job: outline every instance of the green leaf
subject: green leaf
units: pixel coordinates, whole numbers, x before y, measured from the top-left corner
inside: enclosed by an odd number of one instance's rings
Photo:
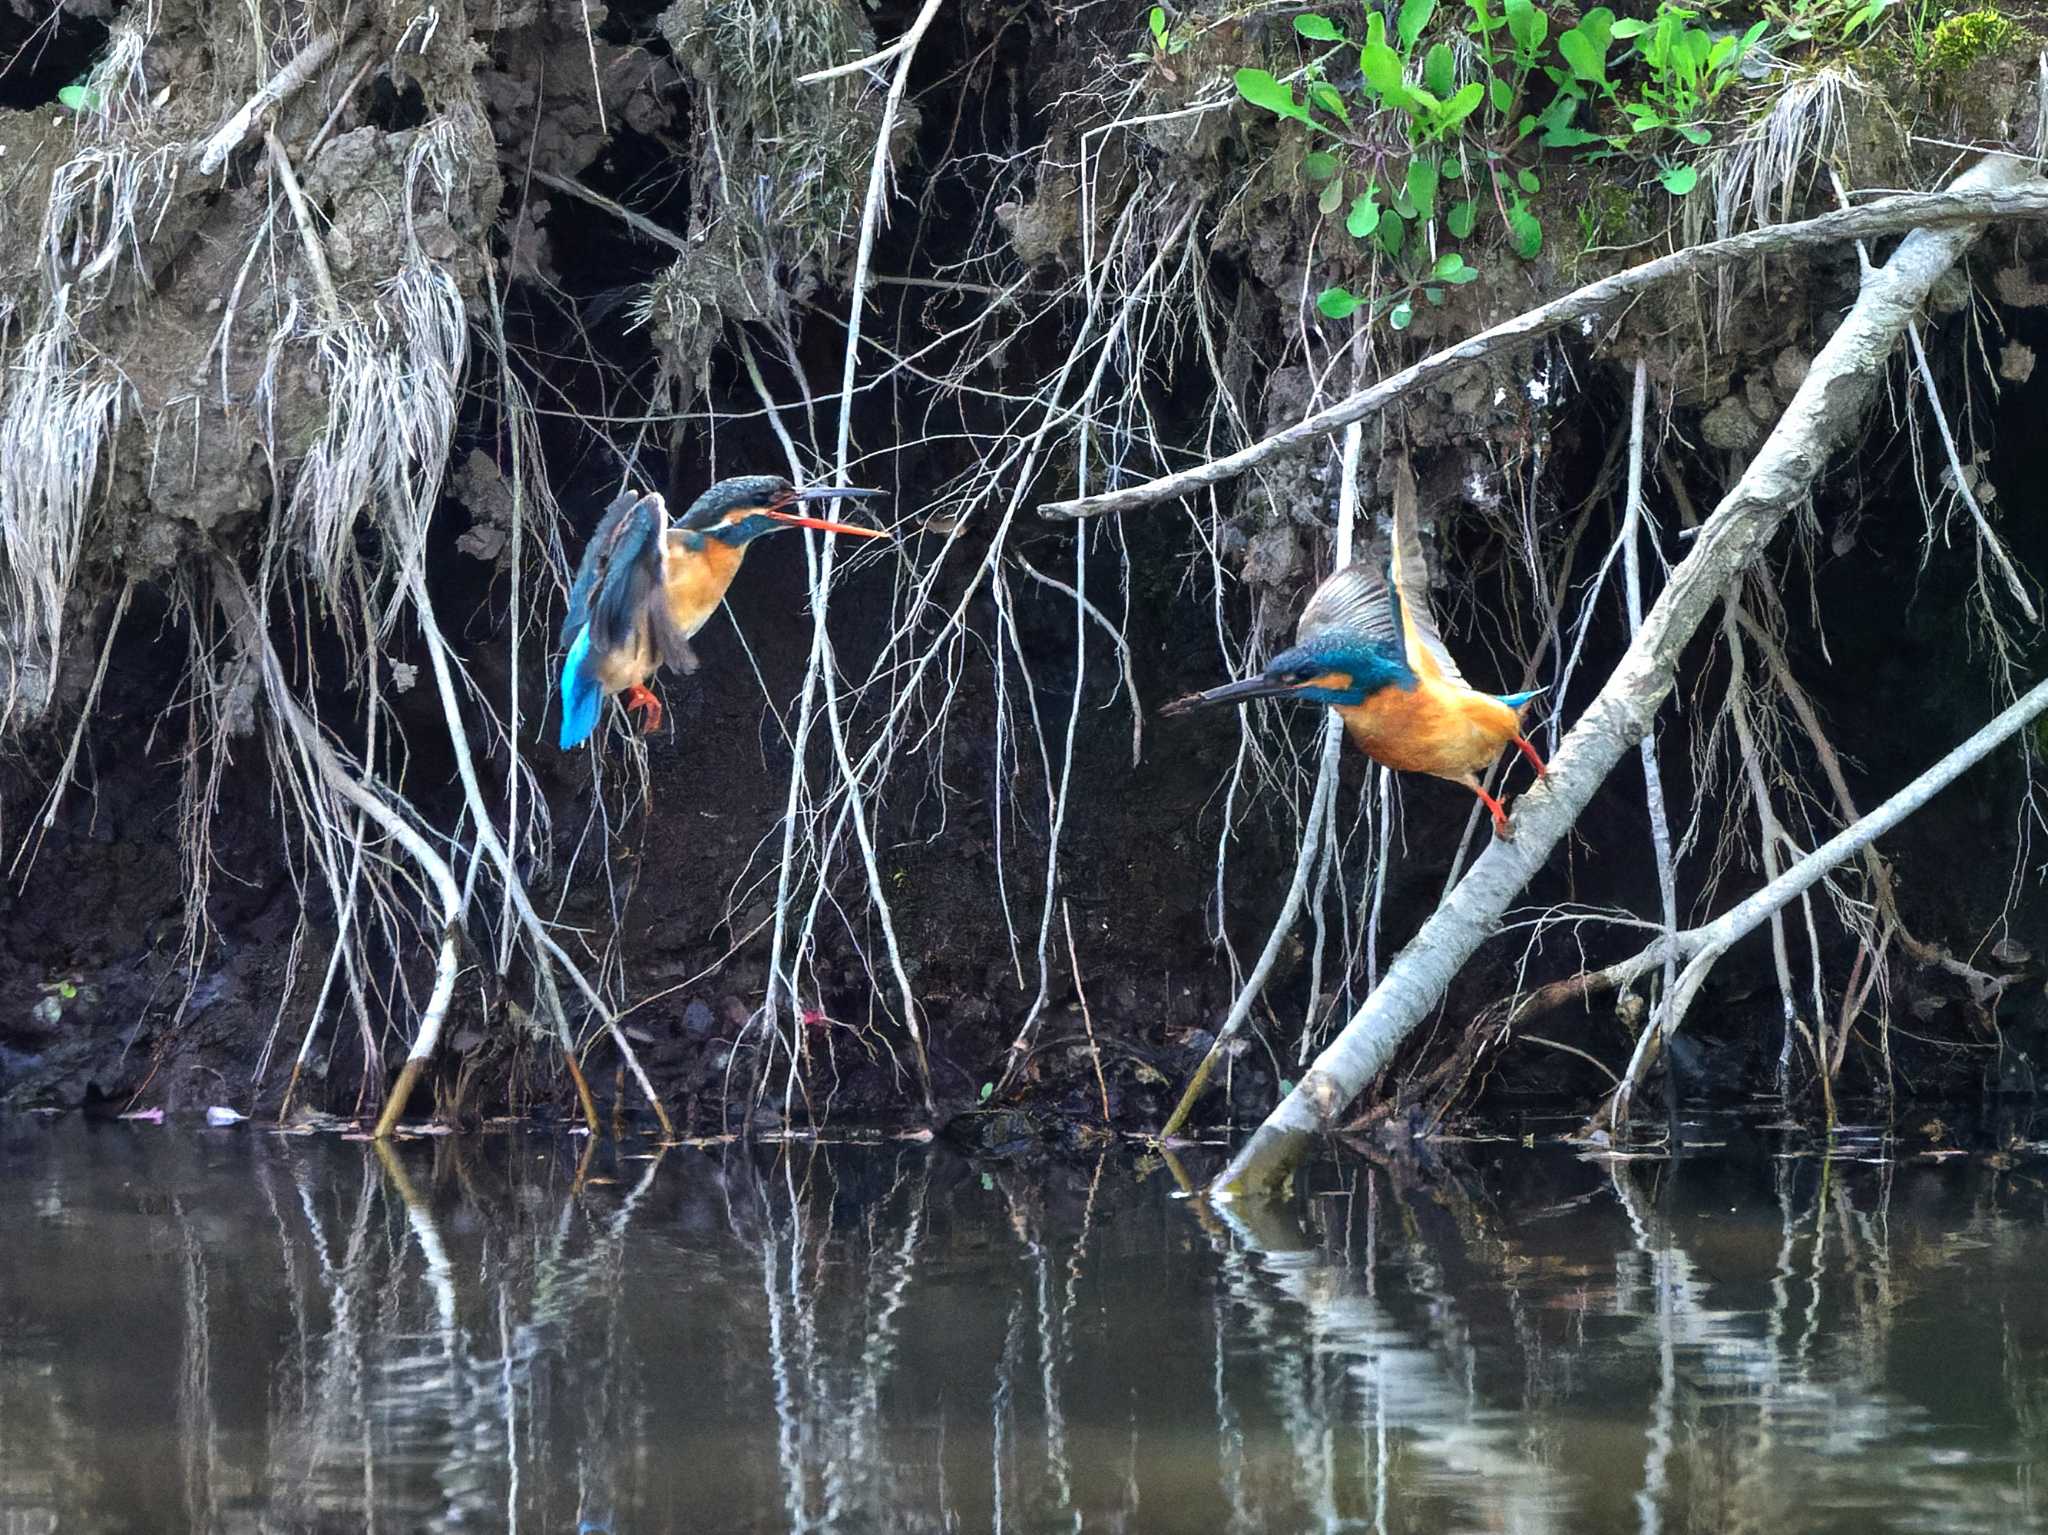
[[[1423,287],[1423,294],[1431,306],[1439,306],[1444,302],[1445,290],[1441,287],[1432,285]]]
[[[1318,199],[1318,207],[1320,212],[1327,216],[1333,214],[1342,206],[1344,194],[1344,186],[1341,178],[1334,178],[1325,187]]]
[[[1156,45],[1161,48],[1165,46],[1167,31],[1166,17],[1163,7],[1153,6],[1148,14],[1148,26]]]
[[[1506,217],[1515,251],[1523,260],[1533,260],[1541,251],[1543,240],[1541,224],[1518,197],[1508,205]]]
[[[1414,113],[1416,97],[1406,85],[1400,57],[1382,40],[1371,38],[1361,50],[1361,70],[1368,85],[1387,106]]]
[[[1378,227],[1382,213],[1377,203],[1375,190],[1369,190],[1353,200],[1346,221],[1347,231],[1355,238],[1361,240],[1369,238]]]
[[[1595,8],[1582,18],[1579,25],[1562,34],[1558,40],[1558,50],[1575,78],[1606,90],[1612,89],[1607,73],[1607,59],[1614,34],[1615,24],[1611,13],[1604,8]]]
[[[1396,211],[1390,210],[1384,213],[1375,235],[1383,250],[1391,257],[1398,258],[1404,245],[1407,225],[1403,217]]]
[[[1674,196],[1684,196],[1694,190],[1699,180],[1697,167],[1690,165],[1670,165],[1659,172],[1658,180],[1667,192]]]
[[[1532,0],[1503,0],[1503,10],[1509,33],[1523,54],[1533,54],[1541,42],[1545,18],[1536,10]]]
[[[1673,128],[1695,146],[1703,146],[1711,142],[1711,131],[1696,124],[1671,124]]]
[[[1483,98],[1484,88],[1481,82],[1473,81],[1462,88],[1443,106],[1436,130],[1439,136],[1447,134],[1461,123],[1477,108]]]
[[[1303,37],[1315,41],[1337,43],[1347,40],[1332,21],[1321,15],[1310,14],[1295,17],[1293,25],[1297,33]]]
[[[1321,291],[1316,300],[1316,307],[1323,316],[1333,321],[1347,319],[1360,307],[1362,302],[1359,297],[1343,287],[1334,286]]]
[[[1406,187],[1408,198],[1421,218],[1426,219],[1434,216],[1440,178],[1436,164],[1425,159],[1417,158],[1408,164]]]
[[[986,1102],[993,1093],[994,1087],[993,1082],[984,1082],[981,1087],[979,1097],[980,1101]]]
[[[1292,87],[1281,82],[1266,69],[1240,68],[1235,73],[1235,83],[1241,97],[1250,104],[1264,109],[1283,119],[1291,118],[1306,123],[1310,121],[1308,114],[1295,100]]]
[[[61,87],[57,93],[57,101],[76,114],[99,110],[102,103],[101,94],[80,82]]]
[[[1434,13],[1437,0],[1402,0],[1397,23],[1397,33],[1403,52],[1411,51]]]
[[[1639,19],[1625,19],[1612,22],[1611,35],[1617,40],[1626,40],[1638,37],[1649,29],[1650,23]]]
[[[1335,155],[1324,151],[1312,151],[1303,156],[1302,167],[1305,175],[1310,179],[1316,181],[1327,181],[1338,173],[1339,163]]]
[[[1392,328],[1398,331],[1407,329],[1413,318],[1413,305],[1411,301],[1404,300],[1395,305],[1389,312],[1388,319]]]
[[[1476,223],[1477,206],[1475,201],[1467,199],[1452,205],[1447,214],[1447,227],[1453,237],[1461,240],[1469,237]]]
[[[1348,107],[1342,95],[1334,86],[1322,81],[1316,81],[1307,86],[1307,98],[1312,105],[1349,126],[1351,119]]]
[[[1506,82],[1496,77],[1488,81],[1488,98],[1493,111],[1504,114],[1510,110],[1513,103],[1513,92]]]
[[[1437,43],[1427,51],[1424,67],[1424,83],[1430,93],[1439,98],[1449,97],[1455,88],[1455,65],[1453,53],[1447,44]]]
[[[1518,171],[1516,177],[1516,182],[1522,192],[1533,195],[1541,191],[1541,184],[1539,179],[1533,171],[1525,168]]]
[[[1430,276],[1435,279],[1454,283],[1459,280],[1458,275],[1466,269],[1465,257],[1457,252],[1448,252],[1438,257],[1431,267]]]

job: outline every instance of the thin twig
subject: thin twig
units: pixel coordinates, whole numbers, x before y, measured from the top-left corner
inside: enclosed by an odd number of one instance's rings
[[[324,244],[314,223],[309,206],[284,146],[273,129],[266,129],[265,139],[270,157],[282,183],[312,271],[323,320],[330,325],[338,323],[341,316],[341,305],[328,262]]]
[[[339,33],[322,33],[275,74],[203,143],[198,154],[198,170],[208,176],[221,169],[228,156],[248,140],[258,120],[310,81],[343,40]]]
[[[1078,962],[1078,956],[1072,932],[1070,904],[1062,897],[1061,906],[1063,923],[1069,951],[1070,967],[1082,1014],[1099,1091],[1104,1124],[1111,1123],[1111,1110],[1098,1046]]]

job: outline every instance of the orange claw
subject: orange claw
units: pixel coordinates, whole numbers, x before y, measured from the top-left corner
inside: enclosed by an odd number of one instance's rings
[[[1527,759],[1532,763],[1539,778],[1547,778],[1547,766],[1532,744],[1524,737],[1518,735],[1513,738],[1516,746]]]
[[[660,728],[663,718],[663,707],[658,697],[643,685],[635,685],[627,689],[623,697],[624,706],[630,711],[644,711],[641,725],[643,734],[652,733]]]

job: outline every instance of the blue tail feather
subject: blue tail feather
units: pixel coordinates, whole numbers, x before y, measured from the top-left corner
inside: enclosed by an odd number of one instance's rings
[[[1548,688],[1539,688],[1532,691],[1497,696],[1498,700],[1513,709],[1518,709],[1547,692]]]
[[[566,751],[581,744],[593,733],[599,718],[603,695],[598,679],[584,668],[590,650],[590,631],[587,624],[577,632],[564,661],[562,676],[562,720],[559,739],[560,747]]]

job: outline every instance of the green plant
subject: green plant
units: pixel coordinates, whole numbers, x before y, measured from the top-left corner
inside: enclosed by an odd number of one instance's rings
[[[1240,69],[1235,79],[1241,98],[1281,119],[1301,122],[1319,137],[1301,161],[1305,177],[1321,186],[1317,206],[1327,216],[1342,216],[1342,227],[1353,240],[1371,243],[1405,275],[1399,290],[1382,294],[1371,310],[1401,328],[1412,318],[1414,293],[1422,291],[1426,302],[1441,302],[1444,286],[1471,282],[1478,272],[1461,253],[1449,252],[1418,258],[1417,228],[1437,223],[1449,242],[1471,236],[1481,204],[1467,177],[1478,146],[1469,142],[1467,126],[1486,101],[1489,86],[1480,80],[1458,81],[1454,51],[1443,41],[1422,49],[1421,38],[1437,10],[1437,0],[1403,0],[1391,24],[1377,10],[1368,17],[1364,42],[1355,41],[1325,15],[1295,17],[1294,29],[1306,41],[1333,45],[1302,70],[1302,92],[1265,69]],[[1317,307],[1329,318],[1344,318],[1367,306],[1366,300],[1340,286],[1322,292]],[[1355,49],[1359,70],[1352,99],[1329,78],[1324,61]],[[1490,200],[1507,217],[1516,248],[1531,256],[1541,244],[1517,233],[1512,208],[1527,213],[1518,189]]]
[[[1301,123],[1314,136],[1300,163],[1322,213],[1394,263],[1396,281],[1369,299],[1337,285],[1320,293],[1317,306],[1327,318],[1342,319],[1365,309],[1400,329],[1412,320],[1415,302],[1441,302],[1445,288],[1478,276],[1466,255],[1443,247],[1468,239],[1487,208],[1497,214],[1510,248],[1526,260],[1542,252],[1545,231],[1531,203],[1543,186],[1530,151],[1574,150],[1587,161],[1627,152],[1654,162],[1658,183],[1673,196],[1687,196],[1700,181],[1697,168],[1669,156],[1670,139],[1701,146],[1711,139],[1708,116],[1770,24],[1760,20],[1738,35],[1697,24],[1700,12],[1666,0],[1649,19],[1618,19],[1607,7],[1593,7],[1553,39],[1550,16],[1532,0],[1465,0],[1473,62],[1463,69],[1448,42],[1425,42],[1439,0],[1402,0],[1391,12],[1370,9],[1362,43],[1322,13],[1296,16],[1293,30],[1308,43],[1329,45],[1289,80],[1257,67],[1235,72],[1240,98],[1281,120]],[[1355,49],[1356,78],[1331,67]],[[1436,230],[1428,244],[1414,237],[1419,225]]]
[[[1127,56],[1131,62],[1150,63],[1183,53],[1190,41],[1186,35],[1170,27],[1164,7],[1156,5],[1150,8],[1147,18],[1147,26],[1152,42],[1152,49],[1136,51]]]
[[[1613,23],[1613,37],[1637,40],[1636,54],[1645,64],[1649,77],[1621,107],[1636,135],[1669,129],[1696,145],[1706,145],[1712,134],[1702,121],[1718,97],[1739,75],[1740,61],[1769,28],[1768,20],[1757,21],[1745,33],[1715,33],[1692,24],[1697,13],[1665,1],[1652,21],[1624,20]]]
[[[2018,31],[2014,23],[1992,6],[1947,17],[1934,28],[1926,48],[1926,64],[1940,73],[1954,73],[2012,46]]]
[[[1739,34],[1692,25],[1697,13],[1666,0],[1652,19],[1618,19],[1604,7],[1592,8],[1558,43],[1562,65],[1548,69],[1556,91],[1544,113],[1524,124],[1524,131],[1538,131],[1545,148],[1578,148],[1582,159],[1595,160],[1623,152],[1652,155],[1658,165],[1658,183],[1674,196],[1690,194],[1699,181],[1696,167],[1670,160],[1660,147],[1660,137],[1669,134],[1698,147],[1710,142],[1712,131],[1705,121],[1718,97],[1740,77],[1741,62],[1771,25],[1762,19]],[[1580,125],[1603,108],[1620,113],[1622,124],[1604,129]],[[1630,65],[1641,66],[1627,85],[1615,73]],[[1634,46],[1610,63],[1615,42],[1632,42]]]
[[[77,115],[100,110],[103,104],[102,92],[91,85],[91,72],[89,71],[71,83],[59,88],[56,101]]]

